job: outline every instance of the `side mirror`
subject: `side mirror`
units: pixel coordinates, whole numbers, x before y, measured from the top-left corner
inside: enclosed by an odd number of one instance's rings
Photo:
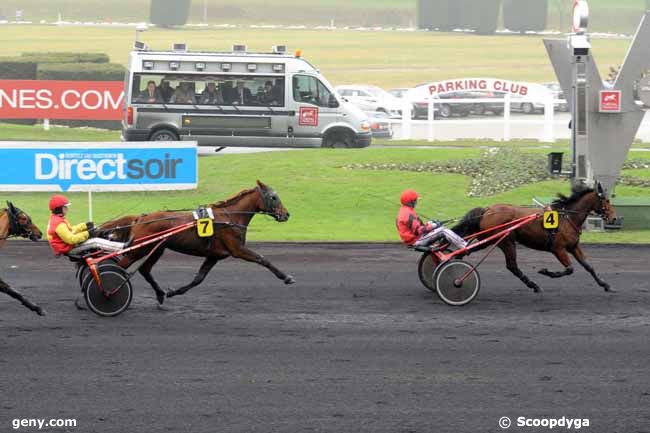
[[[335,96],[332,94],[330,94],[328,105],[329,108],[337,108],[339,107],[339,103]]]

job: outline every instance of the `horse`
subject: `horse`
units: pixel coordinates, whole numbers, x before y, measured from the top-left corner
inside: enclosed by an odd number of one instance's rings
[[[214,235],[208,238],[200,238],[196,230],[186,231],[168,238],[159,248],[154,245],[135,249],[126,253],[119,264],[126,269],[135,262],[146,257],[139,269],[140,273],[155,291],[158,303],[162,305],[165,299],[184,294],[192,288],[202,283],[213,267],[220,261],[228,257],[232,257],[255,263],[265,267],[286,284],[295,284],[295,279],[281,271],[265,258],[245,246],[247,228],[255,214],[264,214],[272,216],[277,222],[286,222],[290,215],[275,191],[258,180],[256,187],[242,191],[230,198],[208,205],[214,216],[213,224],[215,228]],[[128,215],[101,225],[98,230],[112,240],[137,244],[137,240],[192,221],[194,217],[193,212],[179,211],[160,211],[142,215]],[[166,292],[160,287],[151,274],[152,269],[164,253],[166,248],[184,254],[206,258],[195,277],[188,285]]]
[[[18,237],[27,238],[33,241],[37,241],[42,238],[42,234],[38,227],[33,223],[31,217],[20,209],[14,206],[11,202],[7,202],[7,208],[0,210],[0,248],[3,247],[7,239],[13,237]],[[4,293],[20,302],[27,308],[41,316],[45,314],[44,310],[39,306],[31,302],[21,294],[10,287],[7,283],[0,279],[0,292]]]
[[[574,271],[569,254],[570,253],[606,292],[613,291],[608,283],[599,277],[592,266],[588,262],[585,254],[579,244],[583,224],[589,214],[593,212],[603,217],[607,223],[614,223],[617,218],[615,210],[606,196],[601,185],[597,183],[596,190],[579,184],[573,186],[570,197],[558,193],[558,198],[551,203],[550,208],[558,212],[560,220],[558,230],[550,231],[545,229],[541,218],[514,231],[498,245],[505,257],[507,269],[535,292],[541,291],[540,287],[520,270],[516,257],[516,242],[532,249],[551,252],[564,267],[563,271],[554,272],[544,268],[537,272],[551,278],[558,278],[571,275]],[[464,237],[501,225],[522,217],[539,212],[539,209],[513,206],[505,204],[497,204],[486,208],[475,208],[469,211],[452,230]],[[478,239],[483,239],[494,233],[478,235]],[[479,250],[488,245],[482,245]]]

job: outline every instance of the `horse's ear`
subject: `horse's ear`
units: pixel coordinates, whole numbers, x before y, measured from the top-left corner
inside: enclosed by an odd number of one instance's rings
[[[8,209],[12,214],[15,213],[15,208],[12,202],[8,201],[6,201]]]
[[[260,188],[264,190],[268,189],[267,186],[258,179],[256,182],[259,188]]]
[[[601,183],[597,181],[596,183],[597,187],[597,192],[599,196],[604,196],[604,190]]]

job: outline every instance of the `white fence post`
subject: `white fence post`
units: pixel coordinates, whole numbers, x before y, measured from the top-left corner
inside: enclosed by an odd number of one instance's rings
[[[504,99],[504,124],[503,141],[510,141],[511,133],[511,126],[510,122],[511,114],[511,94],[506,92]]]
[[[434,126],[435,119],[434,102],[434,98],[430,96],[428,103],[428,110],[427,114],[428,126],[428,141],[432,143],[435,139],[435,124]]]
[[[43,119],[43,128],[46,132],[47,131],[50,129],[50,124],[49,119]]]
[[[411,140],[411,105],[410,101],[406,98],[404,98],[404,104],[402,107],[402,114],[401,135],[401,139],[406,140]]]
[[[544,120],[544,142],[554,142],[554,98],[550,91],[545,99]]]

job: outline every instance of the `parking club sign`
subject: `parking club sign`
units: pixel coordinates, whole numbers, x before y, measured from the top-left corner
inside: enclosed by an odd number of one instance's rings
[[[3,161],[3,169],[0,173],[0,190],[9,191],[134,191],[195,189],[198,181],[198,165],[196,142],[150,143],[131,144],[121,143],[35,143],[5,142],[0,144],[0,151]]]

